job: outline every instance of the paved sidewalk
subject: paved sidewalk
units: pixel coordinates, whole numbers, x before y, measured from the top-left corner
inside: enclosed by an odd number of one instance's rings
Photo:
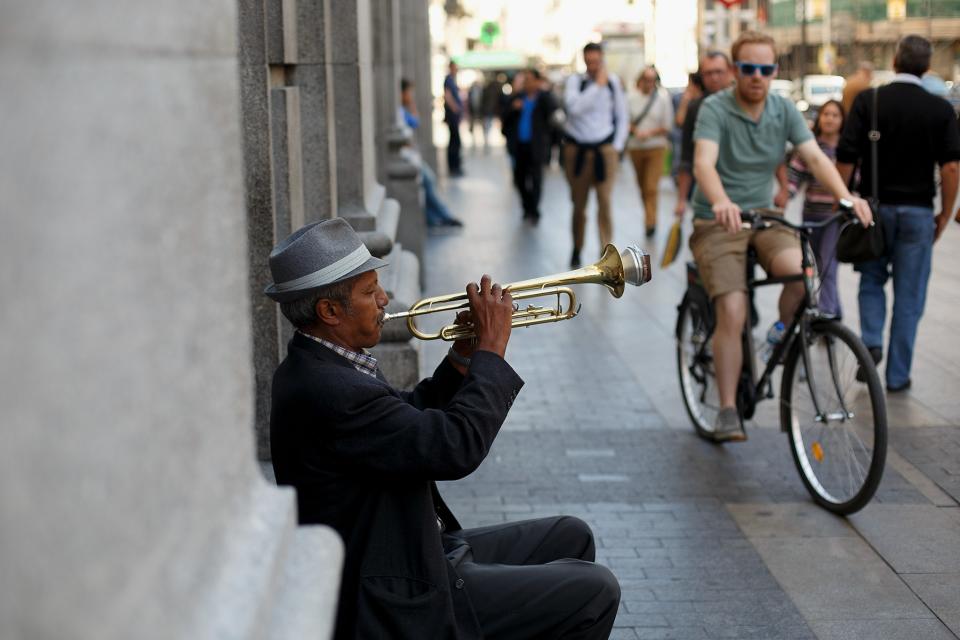
[[[597,535],[599,557],[621,580],[623,599],[612,638],[932,638],[956,638],[960,632],[960,442],[960,345],[952,334],[958,324],[952,313],[960,304],[960,229],[953,225],[937,247],[927,313],[922,322],[910,393],[888,398],[891,449],[885,475],[873,504],[849,519],[836,518],[813,505],[796,472],[785,438],[778,430],[776,399],[760,405],[746,443],[718,447],[695,438],[679,396],[672,331],[683,285],[683,258],[667,270],[655,269],[652,282],[615,300],[601,286],[577,286],[583,309],[573,321],[515,331],[506,357],[526,382],[487,461],[467,479],[440,487],[465,527],[563,513],[581,516]],[[427,295],[450,294],[487,271],[502,283],[566,271],[571,248],[569,191],[556,166],[546,173],[540,226],[524,225],[502,147],[487,153],[465,148],[466,177],[444,184],[451,210],[465,221],[465,229],[430,236],[426,252]],[[643,240],[643,219],[633,175],[622,166],[615,191],[615,244],[638,244],[658,259],[676,196],[664,180],[658,235],[652,242]],[[856,275],[845,265],[840,280],[847,323],[856,329]],[[423,343],[421,371],[430,372],[448,345]],[[592,203],[584,259],[593,261],[600,252]],[[761,298],[762,330],[771,322],[776,294]]]

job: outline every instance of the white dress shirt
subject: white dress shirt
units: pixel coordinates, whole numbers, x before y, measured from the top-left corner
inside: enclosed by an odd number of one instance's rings
[[[597,144],[614,133],[612,144],[618,152],[624,149],[629,125],[625,98],[621,83],[615,75],[608,73],[608,81],[613,88],[612,92],[608,86],[600,86],[589,80],[581,93],[581,84],[586,75],[574,74],[567,79],[564,94],[564,103],[567,119],[565,127],[567,134],[575,140],[585,144]],[[614,114],[616,119],[616,127],[614,131]]]

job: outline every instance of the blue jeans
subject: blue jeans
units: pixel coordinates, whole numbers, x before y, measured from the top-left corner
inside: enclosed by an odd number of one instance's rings
[[[888,387],[900,387],[909,380],[917,328],[924,310],[927,286],[930,274],[935,225],[932,207],[881,204],[878,212],[883,222],[887,247],[886,255],[878,259],[859,264],[857,268],[861,275],[858,297],[862,338],[867,347],[882,348],[886,313],[885,282],[892,276],[893,280],[894,298],[886,372],[886,382]]]
[[[436,193],[436,177],[432,170],[426,162],[421,163],[421,176],[424,194],[425,213],[428,226],[437,226],[454,218]]]

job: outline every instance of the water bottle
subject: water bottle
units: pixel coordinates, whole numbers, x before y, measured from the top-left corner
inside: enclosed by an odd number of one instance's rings
[[[778,320],[770,328],[767,333],[765,343],[761,349],[760,358],[763,363],[767,363],[770,359],[776,347],[781,342],[785,332],[785,327],[782,321]]]

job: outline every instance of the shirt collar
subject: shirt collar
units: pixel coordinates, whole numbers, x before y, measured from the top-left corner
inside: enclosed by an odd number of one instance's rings
[[[373,377],[377,377],[377,360],[367,353],[362,353],[356,352],[319,337],[297,330],[299,334],[318,343],[350,361],[353,366],[359,371]]]
[[[922,86],[921,79],[915,75],[908,73],[896,73],[890,83],[898,82],[905,83],[914,84],[918,86]]]

